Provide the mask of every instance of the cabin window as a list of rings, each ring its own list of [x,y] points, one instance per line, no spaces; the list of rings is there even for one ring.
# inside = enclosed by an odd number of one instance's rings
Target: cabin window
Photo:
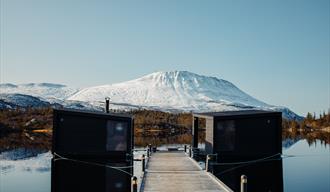
[[[235,148],[235,130],[236,130],[235,126],[235,122],[232,120],[229,120],[225,121],[221,121],[217,122],[217,136],[216,142],[217,148],[221,151],[233,151]]]
[[[128,124],[127,122],[115,121],[110,120],[108,121],[107,122],[107,140],[106,147],[107,151],[126,151],[127,149],[127,136]]]

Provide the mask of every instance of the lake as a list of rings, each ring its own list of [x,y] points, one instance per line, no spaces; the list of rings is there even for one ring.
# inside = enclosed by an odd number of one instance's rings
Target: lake
[[[96,191],[128,191],[131,176],[122,171],[114,168],[123,167],[126,165],[110,164],[102,163],[105,165],[113,168],[104,169],[100,166],[88,164],[84,162],[54,161],[50,152],[41,153],[36,156],[30,154],[28,158],[23,158],[24,150],[22,151],[13,151],[0,154],[0,192],[44,192],[71,191],[78,188],[78,185],[86,191],[90,191],[88,183],[92,182],[97,184]],[[322,192],[330,191],[330,146],[319,140],[311,141],[304,139],[288,139],[283,142],[283,155],[281,159],[269,159],[263,161],[252,163],[236,165],[219,165],[214,167],[213,173],[230,187],[237,190],[238,177],[244,173],[248,176],[248,186],[253,187],[254,191],[283,191],[288,192],[301,191],[318,191]],[[141,162],[138,161],[134,163],[134,175],[138,176],[141,175]],[[141,156],[142,152],[135,152],[134,156],[137,158]],[[56,187],[51,190],[52,184]],[[99,162],[93,162],[97,164],[102,164]],[[53,182],[51,179],[53,173]]]
[[[330,191],[330,149],[328,145],[318,140],[309,143],[304,139],[302,140],[288,140],[282,143],[284,145],[282,158],[263,158],[262,160],[255,162],[230,165],[216,165],[212,167],[213,174],[235,191],[240,191],[240,179],[241,175],[248,175],[248,191],[256,191],[279,192],[283,191],[288,192],[301,191],[310,191],[325,192]]]

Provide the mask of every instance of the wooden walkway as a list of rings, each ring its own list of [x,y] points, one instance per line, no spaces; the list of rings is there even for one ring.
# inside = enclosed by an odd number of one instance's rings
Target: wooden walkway
[[[183,152],[178,151],[176,152],[161,152],[153,153],[148,162],[147,169],[145,173],[142,186],[140,191],[149,192],[192,192],[190,191],[199,192],[231,192],[231,190],[227,187],[220,181],[210,174],[201,169],[196,162],[189,157]]]

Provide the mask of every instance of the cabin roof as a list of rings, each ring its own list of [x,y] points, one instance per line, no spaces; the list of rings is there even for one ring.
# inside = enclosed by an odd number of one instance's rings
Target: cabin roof
[[[280,115],[283,113],[274,111],[256,110],[241,110],[239,111],[228,111],[214,112],[198,113],[194,113],[193,116],[198,117],[203,117],[201,118],[209,117],[213,118],[214,117],[226,117],[243,116],[256,116],[273,115]]]
[[[62,109],[54,109],[54,111],[64,113],[70,113],[79,114],[79,113],[83,114],[87,114],[99,116],[118,117],[129,118],[133,118],[133,116],[128,114],[122,113],[107,113],[99,111],[94,111],[84,110],[72,109],[64,108]]]

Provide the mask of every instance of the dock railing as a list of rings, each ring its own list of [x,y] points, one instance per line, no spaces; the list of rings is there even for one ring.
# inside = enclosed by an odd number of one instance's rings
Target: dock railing
[[[132,188],[131,191],[133,192],[137,192],[141,191],[142,186],[149,159],[151,156],[153,152],[154,154],[157,150],[157,147],[155,147],[150,144],[145,147],[146,148],[137,149],[133,149],[133,152],[142,152],[141,157],[137,158],[134,158],[133,161],[141,161],[141,174],[139,178],[135,175],[132,177],[131,184]]]

